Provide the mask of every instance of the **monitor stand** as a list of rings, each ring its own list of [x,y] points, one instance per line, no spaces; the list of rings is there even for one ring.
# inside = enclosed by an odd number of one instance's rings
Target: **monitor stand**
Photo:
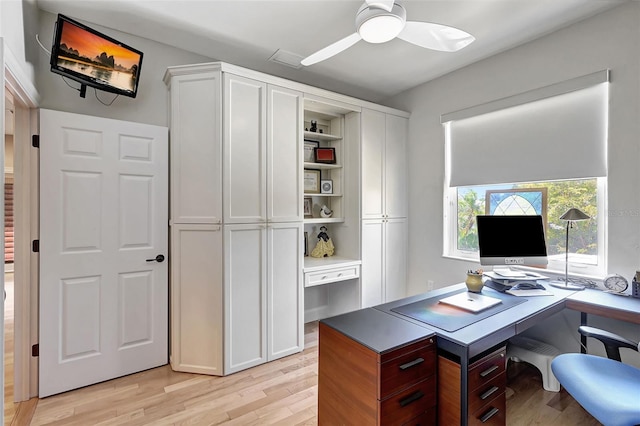
[[[552,287],[568,290],[576,291],[580,291],[585,289],[585,287],[579,284],[569,283],[565,278],[561,278],[549,282],[549,285],[554,286]]]

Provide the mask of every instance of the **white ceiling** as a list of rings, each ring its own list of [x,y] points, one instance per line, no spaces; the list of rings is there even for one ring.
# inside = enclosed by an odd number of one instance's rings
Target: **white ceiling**
[[[60,13],[81,20],[161,42],[219,60],[357,97],[377,102],[452,71],[539,37],[620,4],[629,0],[402,0],[409,21],[428,21],[461,28],[475,36],[476,41],[461,51],[454,53],[437,52],[415,46],[398,39],[375,45],[361,41],[347,50],[321,63],[297,69],[267,61],[279,48],[304,57],[354,32],[356,12],[363,2],[359,0],[290,0],[286,1],[252,0],[37,0],[38,7],[55,14]]]

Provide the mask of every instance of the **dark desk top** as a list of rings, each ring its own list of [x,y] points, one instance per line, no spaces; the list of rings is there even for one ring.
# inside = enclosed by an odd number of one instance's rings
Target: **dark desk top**
[[[352,312],[321,320],[321,322],[339,331],[343,334],[364,345],[377,353],[382,354],[395,348],[409,344],[426,337],[435,336],[434,332],[430,329],[418,326],[397,317],[372,308],[366,308]]]
[[[567,298],[566,303],[567,308],[584,312],[621,320],[637,324],[640,324],[640,299],[605,292],[597,290],[588,289],[573,293]]]
[[[480,320],[454,332],[449,332],[428,325],[417,320],[394,313],[391,309],[421,300],[464,288],[466,284],[462,283],[415,296],[376,306],[375,309],[400,317],[404,320],[413,324],[433,330],[438,338],[438,347],[463,357],[472,357],[522,332],[528,328],[564,309],[564,300],[574,292],[548,286],[545,286],[552,296],[526,296],[527,301],[523,303]],[[483,295],[491,296],[495,291],[486,287],[482,291]]]

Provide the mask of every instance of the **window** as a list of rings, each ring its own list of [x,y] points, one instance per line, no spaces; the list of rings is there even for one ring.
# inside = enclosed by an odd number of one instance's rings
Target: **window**
[[[599,205],[604,198],[605,178],[585,179],[470,186],[450,188],[449,192],[450,210],[448,217],[453,218],[449,222],[449,250],[445,250],[445,255],[463,259],[478,260],[478,246],[475,216],[481,214],[537,214],[542,215],[545,226],[549,262],[548,269],[562,271],[565,263],[566,223],[558,218],[571,207],[578,207],[590,216],[591,220],[583,222],[576,222],[569,235],[570,265],[572,271],[587,275],[603,275],[605,270],[604,263],[604,224],[601,220],[604,207]]]
[[[609,72],[605,70],[441,115],[445,133],[445,224],[444,255],[469,260],[478,259],[475,220],[476,214],[541,214],[545,222],[550,270],[564,271],[566,248],[566,223],[558,218],[570,208],[575,207],[586,212],[593,220],[575,223],[569,242],[569,272],[587,275],[605,275],[606,245],[606,197]]]

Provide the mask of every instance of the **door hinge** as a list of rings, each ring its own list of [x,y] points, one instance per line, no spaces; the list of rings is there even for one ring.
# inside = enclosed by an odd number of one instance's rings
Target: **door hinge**
[[[39,148],[40,146],[40,135],[32,135],[32,146],[36,148]]]
[[[39,240],[33,240],[32,243],[32,251],[36,253],[39,252]]]
[[[38,357],[39,355],[39,344],[33,344],[31,350],[31,356],[34,357]]]

